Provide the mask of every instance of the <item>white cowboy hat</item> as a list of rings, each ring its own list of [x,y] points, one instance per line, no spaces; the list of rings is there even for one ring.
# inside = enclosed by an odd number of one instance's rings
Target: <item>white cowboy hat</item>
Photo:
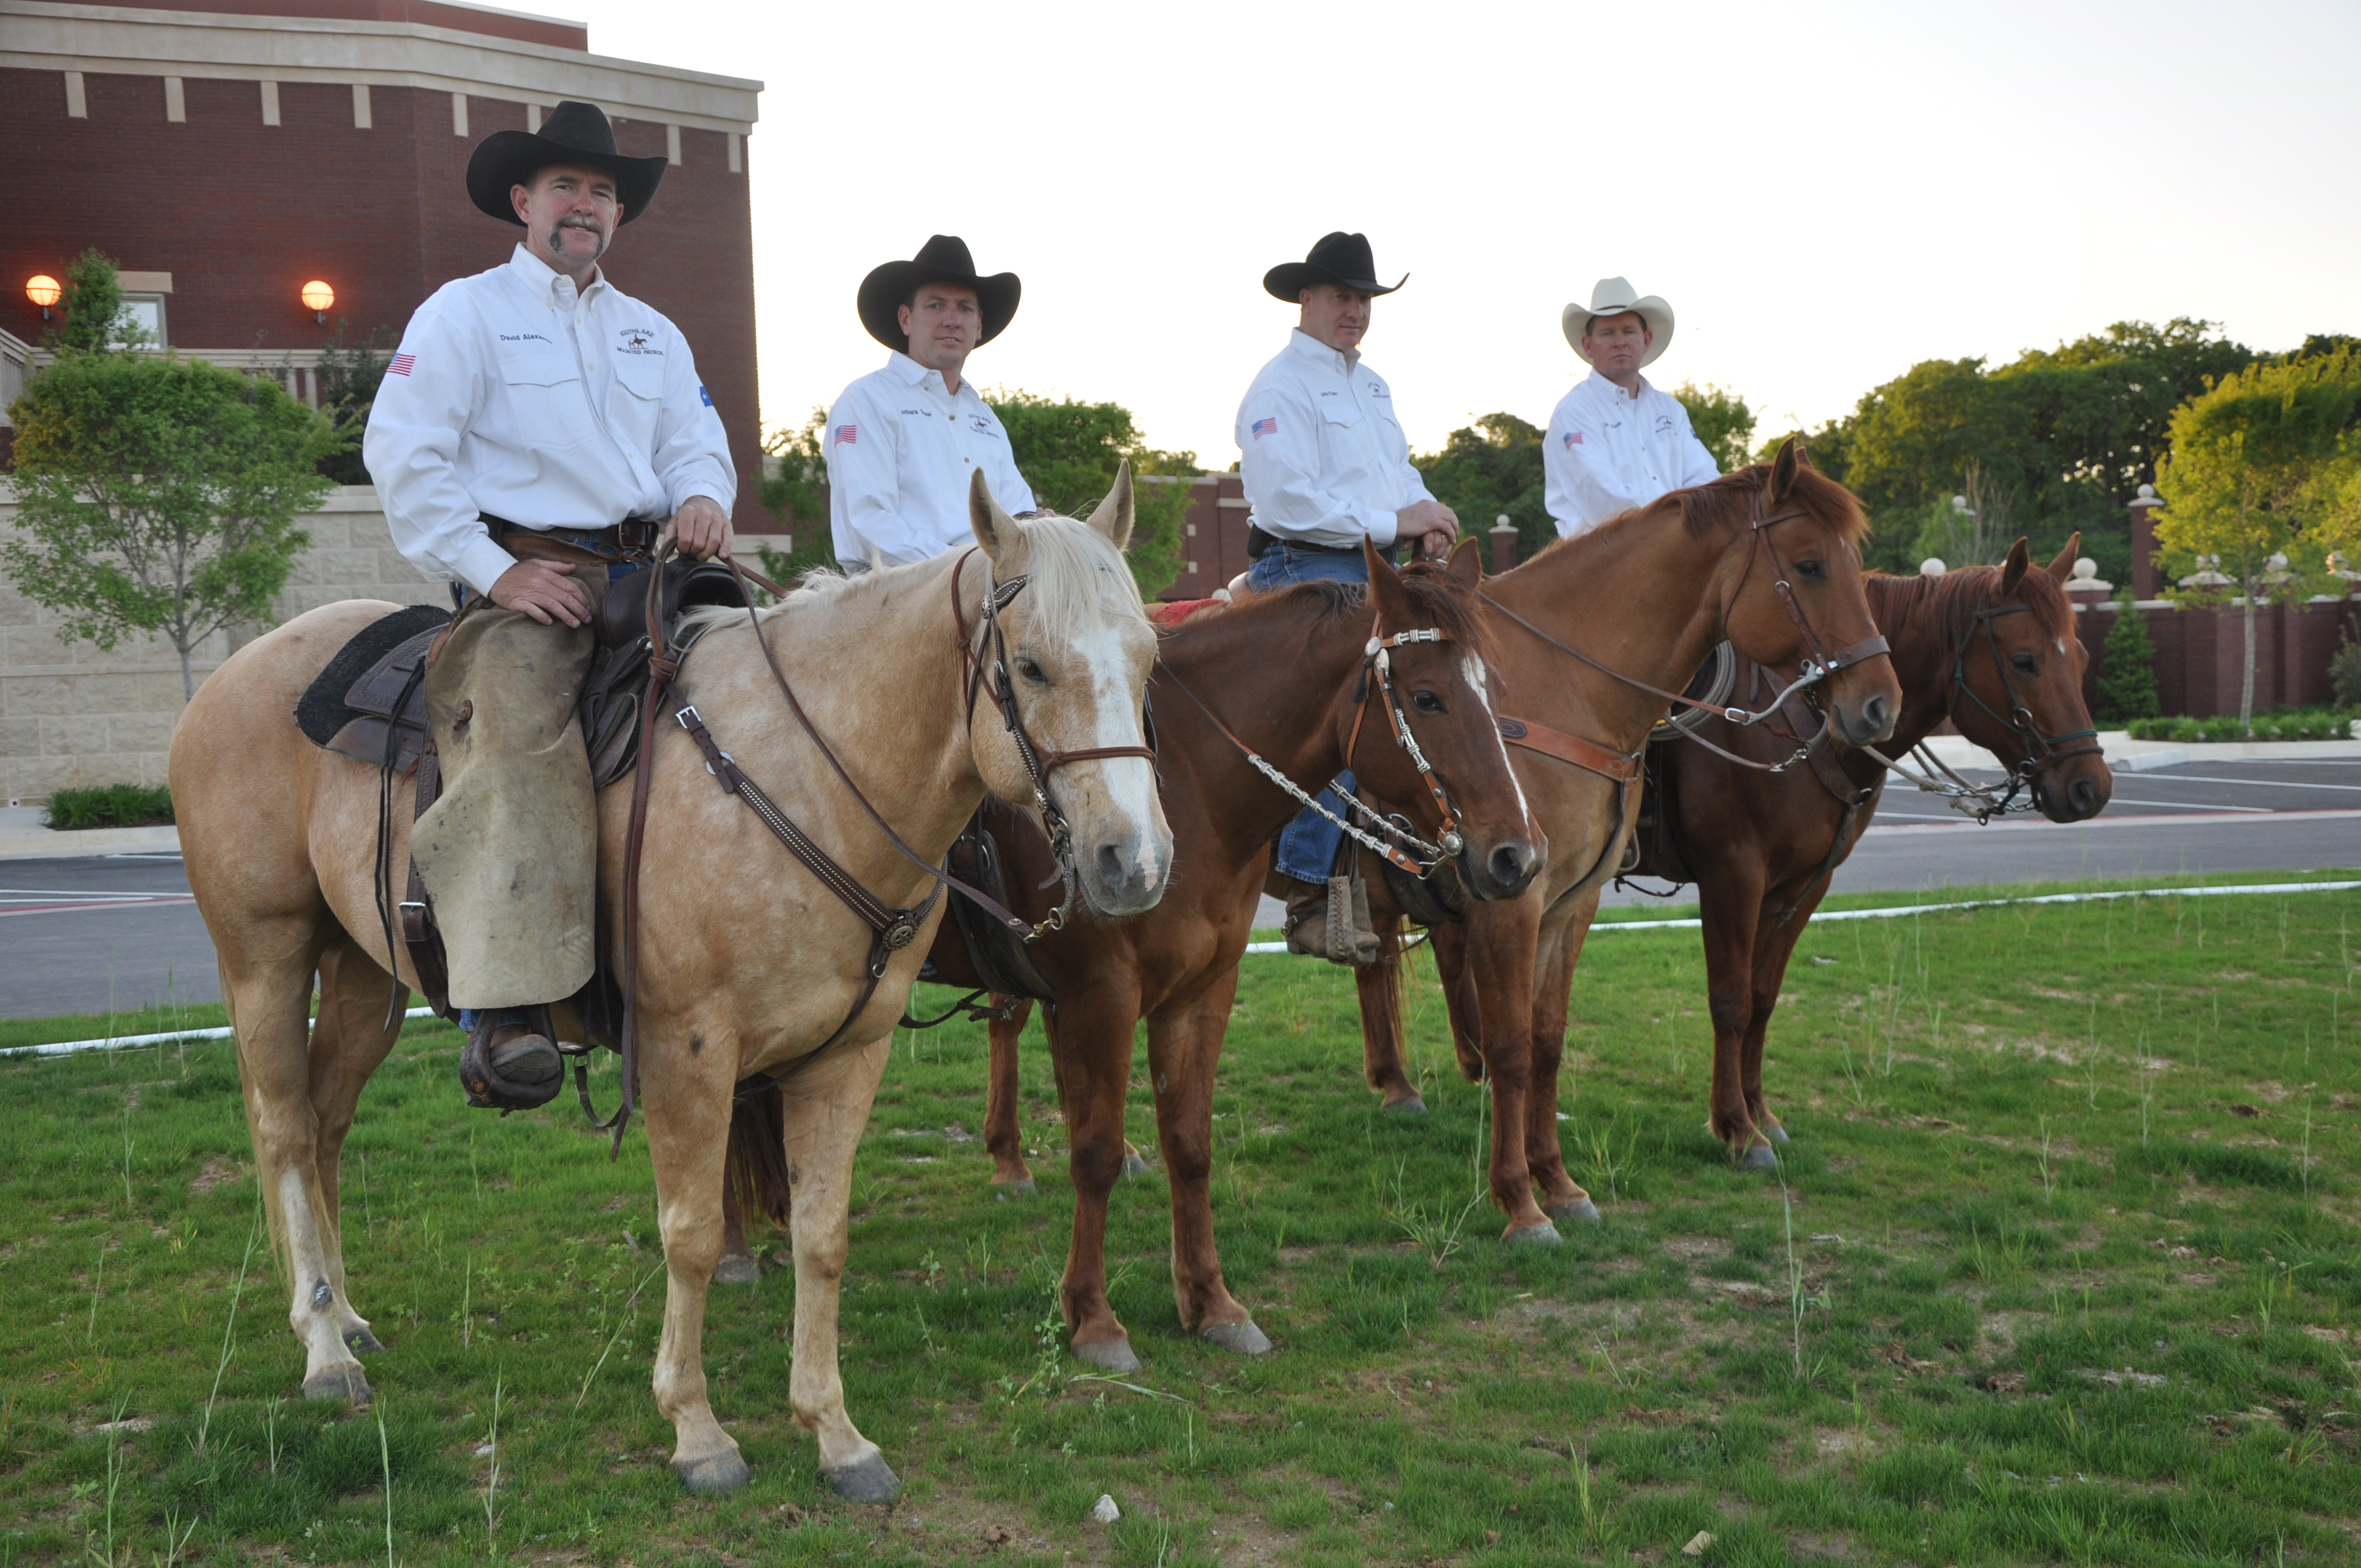
[[[1659,296],[1639,297],[1625,278],[1605,278],[1596,283],[1589,304],[1567,303],[1562,313],[1562,329],[1571,346],[1588,364],[1590,356],[1583,349],[1582,338],[1593,316],[1638,313],[1653,338],[1638,365],[1643,368],[1661,357],[1672,340],[1675,327],[1674,309]]]

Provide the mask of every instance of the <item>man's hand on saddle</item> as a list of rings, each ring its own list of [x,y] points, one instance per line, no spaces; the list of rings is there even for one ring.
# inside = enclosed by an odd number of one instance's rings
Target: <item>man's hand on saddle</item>
[[[1428,499],[1397,511],[1397,541],[1413,545],[1413,559],[1431,560],[1446,559],[1457,537],[1458,521],[1453,510],[1438,501]]]
[[[716,501],[708,497],[696,496],[686,500],[665,526],[665,535],[676,539],[682,551],[702,560],[729,556],[734,535],[729,517]]]
[[[524,613],[544,625],[558,621],[572,629],[587,624],[590,615],[590,601],[585,587],[574,578],[575,565],[538,560],[522,560],[504,571],[492,586],[487,597],[501,608]]]

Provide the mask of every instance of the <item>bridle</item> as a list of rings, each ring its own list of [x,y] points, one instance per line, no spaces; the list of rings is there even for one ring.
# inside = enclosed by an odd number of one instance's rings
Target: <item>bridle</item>
[[[1769,561],[1773,590],[1812,652],[1803,662],[1798,677],[1775,695],[1767,707],[1755,710],[1708,702],[1660,687],[1619,671],[1546,632],[1486,593],[1482,596],[1489,606],[1533,636],[1624,685],[1724,720],[1741,729],[1762,724],[1777,714],[1789,699],[1814,687],[1840,670],[1891,652],[1887,638],[1877,634],[1832,652],[1828,650],[1797,599],[1770,532],[1778,523],[1811,515],[1799,507],[1765,518],[1759,491],[1751,499],[1750,543],[1744,569],[1719,609],[1719,622],[1724,627],[1752,576],[1758,555]],[[1795,752],[1778,763],[1766,764],[1739,755],[1691,732],[1686,737],[1727,760],[1757,771],[1779,773],[1806,761],[1816,736],[1800,743]]]
[[[1997,815],[2037,809],[2036,801],[2016,805],[2016,797],[2053,765],[2081,756],[2103,753],[2092,728],[2047,735],[2018,693],[1993,625],[1999,617],[2032,609],[2023,602],[1993,605],[1988,593],[1956,647],[1944,711],[1947,718],[1955,719],[1961,695],[2013,734],[2024,754],[2009,772],[2005,790],[1971,784],[1921,744],[1912,753],[1925,773],[1914,773],[1867,747],[1860,748],[1866,755],[1916,785],[1921,792],[1940,795],[1950,806],[1982,824]],[[1968,682],[1966,669],[1970,649],[1980,630],[2010,710],[2004,715],[1978,695]]]
[[[1370,827],[1366,830],[1330,810],[1234,733],[1167,663],[1162,672],[1255,769],[1301,806],[1320,815],[1356,842],[1406,872],[1422,878],[1443,861],[1458,857],[1466,848],[1460,819],[1448,791],[1420,747],[1391,679],[1390,652],[1400,646],[1422,643],[1444,644],[1451,641],[1439,628],[1424,628],[1387,635],[1380,619],[1373,621],[1372,633],[1365,646],[1352,727],[1342,751],[1345,772],[1352,772],[1371,697],[1382,692],[1397,745],[1407,754],[1436,806],[1441,822],[1433,843],[1414,834],[1401,817],[1380,815],[1331,780],[1327,786]]]
[[[972,733],[978,692],[988,695],[998,710],[1028,775],[1038,812],[1058,863],[1063,892],[1061,903],[1048,917],[1023,933],[1027,943],[1062,928],[1079,894],[1079,874],[1074,860],[1071,825],[1050,793],[1049,775],[1059,767],[1089,761],[1137,757],[1156,764],[1158,755],[1151,746],[1099,747],[1060,751],[1040,749],[1024,725],[1008,669],[1007,648],[1000,613],[1026,587],[1030,576],[1023,574],[996,585],[988,558],[977,633],[970,636],[958,586],[968,556],[979,554],[972,545],[953,567],[950,590],[961,654],[964,663],[965,709]],[[988,680],[982,649],[988,650],[991,666]]]

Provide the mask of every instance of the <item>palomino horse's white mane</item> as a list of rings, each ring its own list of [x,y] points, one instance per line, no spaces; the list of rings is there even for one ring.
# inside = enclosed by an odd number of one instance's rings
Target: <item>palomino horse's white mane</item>
[[[1145,620],[1146,611],[1136,583],[1120,552],[1104,533],[1085,521],[1054,513],[1039,513],[1015,521],[1027,541],[1025,608],[1030,623],[1053,641],[1077,642],[1110,620]],[[781,603],[755,613],[761,620],[889,591],[907,574],[935,566],[931,562],[885,566],[851,577],[828,567],[811,568]],[[733,623],[741,611],[732,607],[707,607],[688,612],[691,622]],[[975,605],[964,605],[973,627]]]

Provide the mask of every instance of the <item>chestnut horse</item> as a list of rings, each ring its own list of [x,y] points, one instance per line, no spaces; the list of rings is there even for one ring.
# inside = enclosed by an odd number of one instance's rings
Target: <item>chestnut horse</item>
[[[1510,1241],[1557,1243],[1553,1219],[1597,1219],[1596,1206],[1565,1170],[1556,1127],[1556,1087],[1572,974],[1602,885],[1620,865],[1636,817],[1639,757],[1650,731],[1719,641],[1769,667],[1832,669],[1811,690],[1830,728],[1850,744],[1872,744],[1892,732],[1901,690],[1869,612],[1857,543],[1867,522],[1852,495],[1805,462],[1791,439],[1770,465],[1758,465],[1662,499],[1544,551],[1485,586],[1500,654],[1503,720],[1531,732],[1512,751],[1517,774],[1551,848],[1548,868],[1521,899],[1469,905],[1464,919],[1432,928],[1464,1075],[1491,1083],[1495,1119],[1488,1182]],[[1398,1016],[1364,1006],[1367,1077],[1390,1107],[1411,1107],[1419,1096],[1401,1068]]]
[[[1773,775],[1749,769],[1693,743],[1666,741],[1658,775],[1674,844],[1698,890],[1715,1046],[1710,1100],[1711,1128],[1750,1168],[1771,1168],[1786,1133],[1763,1102],[1761,1078],[1765,1035],[1795,942],[1881,802],[1885,766],[1858,751],[1844,750]],[[2081,691],[2086,660],[2062,587],[2081,544],[2078,533],[2046,570],[2029,569],[2026,541],[2019,539],[2002,566],[1961,567],[1938,577],[1870,576],[1868,600],[1903,686],[1903,718],[1883,756],[1904,756],[1948,717],[1967,739],[1993,752],[2052,822],[2079,822],[2100,813],[2113,788]],[[1707,741],[1763,763],[1784,760],[1779,740],[1708,718],[1697,731]],[[1643,863],[1638,874],[1671,874]]]
[[[1153,911],[1122,923],[1082,918],[1032,944],[1031,957],[1058,996],[1042,1008],[1069,1136],[1075,1223],[1060,1296],[1075,1354],[1102,1368],[1134,1369],[1139,1362],[1106,1298],[1104,1245],[1109,1191],[1125,1168],[1124,1116],[1137,1021],[1145,1016],[1159,1138],[1172,1201],[1172,1277],[1181,1324],[1223,1347],[1257,1354],[1270,1345],[1223,1280],[1211,1210],[1212,1110],[1216,1068],[1272,840],[1300,806],[1248,762],[1240,742],[1309,793],[1349,765],[1365,794],[1400,811],[1418,838],[1442,839],[1439,801],[1411,759],[1422,754],[1465,841],[1454,863],[1477,898],[1514,897],[1531,883],[1544,856],[1502,745],[1486,687],[1491,652],[1477,609],[1478,560],[1472,541],[1443,565],[1413,565],[1399,573],[1371,553],[1369,588],[1310,583],[1195,617],[1164,635],[1149,688],[1175,858],[1172,888]],[[992,1071],[987,1132],[998,1184],[1030,1186],[1017,1133],[1016,1049],[1025,1014],[991,1024]],[[1039,834],[1002,837],[1019,910],[1038,916],[1049,896],[1034,889],[1054,869]],[[966,949],[947,925],[932,954],[938,979],[975,985]],[[1391,698],[1370,669],[1372,639],[1402,638],[1390,651]],[[1397,715],[1415,740],[1415,753],[1397,737]]]
[[[1156,641],[1119,549],[1133,521],[1127,473],[1089,524],[1055,516],[1012,521],[977,480],[970,507],[978,548],[849,580],[821,576],[761,614],[719,609],[675,687],[752,779],[895,918],[882,929],[852,913],[705,763],[687,731],[664,722],[639,762],[651,790],[640,898],[639,1066],[669,1288],[653,1379],[659,1409],[676,1426],[673,1469],[693,1491],[733,1490],[749,1471],[708,1403],[699,1347],[708,1286],[722,1242],[721,1175],[736,1085],[758,1073],[781,1079],[782,1159],[793,1169],[794,1353],[787,1396],[796,1421],[817,1435],[820,1475],[846,1497],[890,1497],[899,1480],[845,1412],[835,1333],[854,1155],[902,1009],[944,904],[932,870],[986,794],[1035,803],[1039,757],[1141,747],[1143,691]],[[292,1289],[291,1325],[307,1350],[306,1395],[364,1401],[371,1392],[353,1353],[379,1348],[350,1297],[339,1243],[338,1159],[362,1086],[392,1047],[388,992],[417,984],[407,949],[389,954],[372,893],[379,771],[307,743],[292,718],[299,698],[351,635],[396,606],[357,600],[313,610],[246,645],[207,680],[177,725],[169,764],[190,881],[216,948],[271,1230]],[[1048,787],[1071,828],[1082,894],[1109,916],[1147,908],[1169,882],[1170,845],[1145,755],[1097,756],[1052,773]],[[601,929],[619,931],[630,782],[615,783],[599,798]],[[997,688],[1040,751],[1031,758],[989,705],[971,722],[969,659],[1004,663],[982,608],[990,598],[1015,675]],[[390,863],[407,863],[408,812],[396,812]],[[869,818],[861,797],[910,846],[906,857]],[[796,687],[810,729],[790,718],[780,683]],[[315,971],[322,991],[317,1025],[305,1028]]]

